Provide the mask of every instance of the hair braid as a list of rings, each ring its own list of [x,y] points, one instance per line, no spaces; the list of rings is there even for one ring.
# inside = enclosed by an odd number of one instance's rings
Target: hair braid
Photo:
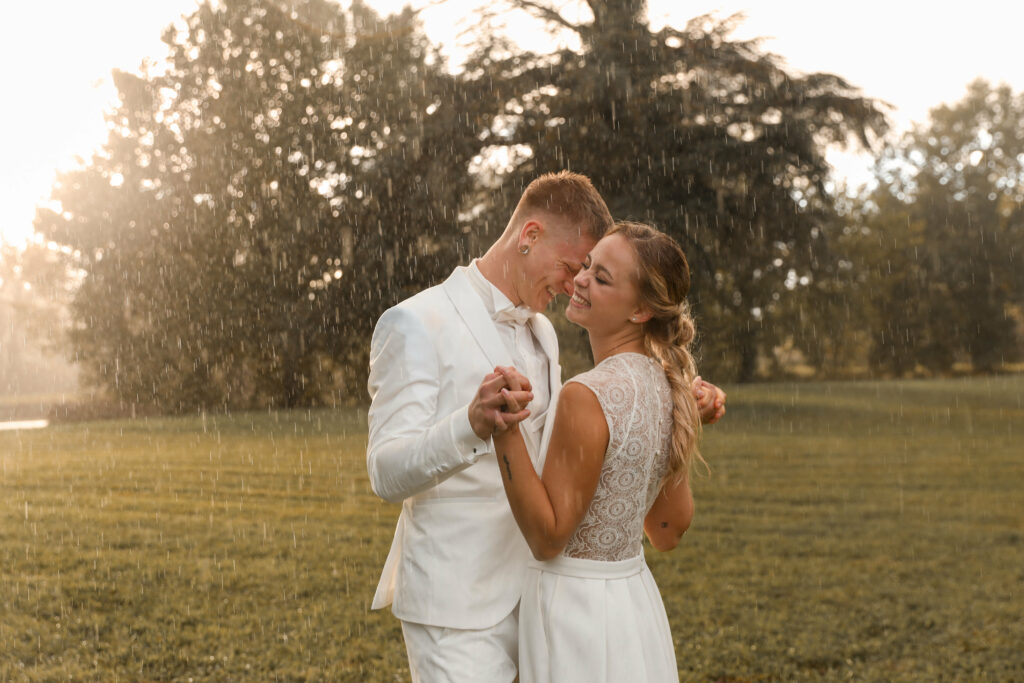
[[[699,451],[698,444],[702,429],[698,406],[693,394],[692,383],[696,375],[696,365],[690,349],[697,331],[685,297],[689,289],[689,269],[683,251],[676,242],[666,235],[647,225],[629,222],[618,222],[611,232],[624,236],[636,251],[640,266],[638,287],[642,302],[652,313],[651,319],[644,324],[644,343],[649,354],[661,363],[670,387],[672,398],[672,428],[670,462],[666,478],[675,481],[687,478],[694,460],[708,466]]]

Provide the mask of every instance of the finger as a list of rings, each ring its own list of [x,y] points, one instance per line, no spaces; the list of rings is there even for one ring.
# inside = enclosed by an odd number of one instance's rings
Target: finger
[[[501,392],[502,390],[499,391],[480,401],[481,405],[486,409],[501,412],[506,412],[507,401]]]
[[[505,392],[521,405],[525,405],[534,399],[534,395],[532,391],[524,390],[516,391],[512,390],[506,386],[502,386],[493,393],[480,398],[479,402],[486,407],[491,408],[495,408],[509,404]]]
[[[511,389],[516,390],[524,390],[528,391],[532,390],[532,384],[526,376],[511,366],[499,366],[495,371],[501,371],[505,377]],[[517,381],[519,386],[514,386]]]
[[[513,367],[499,367],[497,371],[501,372],[509,388],[514,391],[518,391],[522,390],[522,383],[520,379],[522,376]]]
[[[523,407],[534,399],[534,394],[530,391],[516,391],[506,390],[509,396],[521,407]]]
[[[697,398],[697,403],[699,411],[703,414],[707,412],[712,406],[712,397],[710,394],[706,394]]]
[[[513,397],[511,393],[504,387],[501,392],[508,410],[507,412],[518,412],[521,408],[518,402]]]
[[[700,400],[704,399],[706,395],[706,391],[702,385],[695,385],[693,390],[697,399]]]
[[[511,412],[513,413],[521,411],[532,398],[532,394],[528,392],[511,392],[506,389],[502,389],[502,394],[505,399],[508,410],[505,412]]]
[[[479,387],[478,393],[481,399],[486,399],[494,396],[498,396],[501,388],[507,385],[505,377],[499,373],[493,373],[492,375],[488,375]]]

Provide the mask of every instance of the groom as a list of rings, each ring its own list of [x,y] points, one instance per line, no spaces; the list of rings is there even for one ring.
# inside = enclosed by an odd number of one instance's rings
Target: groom
[[[544,419],[556,402],[561,383],[556,334],[542,312],[557,294],[572,295],[574,278],[589,251],[613,223],[608,207],[586,177],[565,171],[539,177],[526,188],[505,230],[484,256],[454,271],[446,281],[396,305],[381,316],[372,336],[368,387],[371,399],[367,459],[371,487],[380,498],[403,505],[372,609],[390,606],[402,624],[413,681],[512,681],[517,674],[517,606],[530,553],[507,503],[490,436],[503,426],[503,379],[491,371],[497,366],[514,366],[530,379],[532,391],[519,397],[530,403],[530,417],[519,426],[538,472],[554,420]],[[709,397],[701,405],[712,422],[723,411],[724,395],[708,385]]]

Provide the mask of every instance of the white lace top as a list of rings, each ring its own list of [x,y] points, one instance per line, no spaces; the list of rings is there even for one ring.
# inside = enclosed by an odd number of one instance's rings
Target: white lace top
[[[588,510],[563,551],[564,556],[603,561],[618,561],[637,556],[642,552],[643,521],[660,490],[661,480],[667,471],[672,422],[672,403],[670,386],[661,365],[650,357],[636,353],[623,353],[608,357],[596,367],[569,380],[583,384],[596,394],[607,422],[610,436],[597,488]]]

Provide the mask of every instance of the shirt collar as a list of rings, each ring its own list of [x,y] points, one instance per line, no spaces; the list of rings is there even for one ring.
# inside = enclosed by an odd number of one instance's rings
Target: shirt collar
[[[468,274],[471,283],[483,302],[492,319],[500,317],[505,320],[514,317],[521,318],[525,321],[532,317],[533,312],[525,306],[515,307],[510,299],[483,275],[477,264],[478,259],[473,259],[468,268]]]

